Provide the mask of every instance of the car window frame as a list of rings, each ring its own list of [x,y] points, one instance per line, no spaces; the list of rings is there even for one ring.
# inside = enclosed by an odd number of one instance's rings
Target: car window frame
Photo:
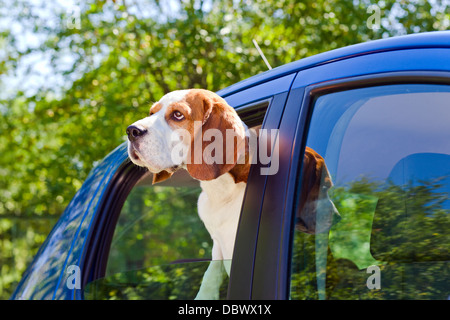
[[[86,242],[85,251],[80,262],[81,274],[81,300],[85,297],[83,291],[87,284],[93,281],[101,278],[105,275],[109,252],[116,224],[123,206],[129,194],[133,188],[138,182],[147,172],[147,170],[136,166],[127,158],[118,168],[107,187],[101,200]],[[236,107],[236,111],[241,115],[246,115],[247,122],[251,124],[256,120],[251,118],[252,113],[261,118],[263,126],[268,120],[269,114],[274,115],[283,107],[287,92],[284,93],[261,99]],[[249,180],[248,186],[254,186],[255,182]],[[272,113],[268,111],[272,109]]]
[[[239,261],[239,263],[233,263],[231,267],[228,291],[228,299],[233,300],[250,300],[252,295],[253,277],[254,272],[260,221],[265,192],[268,176],[260,175],[260,169],[269,165],[263,165],[259,162],[252,165],[249,172],[246,190],[241,210],[240,220],[238,226],[233,255],[233,261]],[[271,98],[272,102],[267,111],[266,116],[262,125],[262,129],[278,129],[285,107],[288,95],[287,91],[276,95]]]

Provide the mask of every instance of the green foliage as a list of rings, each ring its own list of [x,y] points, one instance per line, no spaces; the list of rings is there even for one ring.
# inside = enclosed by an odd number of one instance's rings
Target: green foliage
[[[84,299],[128,299],[132,300],[143,299],[194,299],[198,291],[204,274],[210,262],[212,241],[203,224],[198,217],[196,203],[201,190],[199,187],[164,187],[138,186],[132,190],[125,203],[120,214],[110,250],[105,278],[90,283],[84,291]],[[227,281],[223,281],[221,292],[221,298],[225,298],[227,291]],[[215,261],[211,263],[222,264],[222,261]]]
[[[291,279],[291,298],[296,299],[318,299],[321,278],[326,292],[324,299],[437,299],[442,300],[447,299],[449,271],[448,262],[450,258],[450,243],[448,233],[450,226],[450,209],[443,207],[443,203],[448,200],[448,195],[437,191],[441,185],[427,182],[416,186],[401,186],[392,184],[380,185],[363,179],[352,183],[347,187],[339,187],[332,191],[332,198],[342,218],[331,230],[328,239],[328,246],[318,247],[317,236],[297,232],[294,239],[293,272]],[[371,274],[365,271],[371,264],[380,267],[381,289],[371,290],[367,287],[367,280]],[[326,262],[319,262],[316,257],[322,251],[326,252],[327,257]]]
[[[197,213],[197,201],[201,188],[145,186],[134,188],[127,199],[122,209],[112,242],[108,262],[107,275],[129,270],[165,264],[181,259],[193,259],[210,258],[212,242]]]
[[[210,262],[190,262],[188,263],[170,264],[117,273],[103,279],[100,279],[88,284],[84,292],[84,296],[86,300],[174,300],[193,300],[198,292],[204,274],[208,267]],[[228,281],[223,281],[220,290],[219,299],[226,299]],[[222,261],[215,261],[211,263],[222,263]]]
[[[0,298],[8,298],[26,266],[58,217],[78,189],[95,163],[123,141],[126,126],[146,114],[151,102],[157,100],[166,92],[179,88],[200,87],[216,91],[267,69],[251,42],[256,39],[273,67],[324,51],[368,40],[405,33],[445,29],[449,27],[449,12],[442,8],[443,1],[428,2],[421,0],[396,2],[391,0],[380,2],[381,25],[377,31],[367,28],[368,6],[376,1],[321,0],[300,2],[291,0],[273,1],[173,1],[167,2],[147,0],[121,1],[99,0],[79,1],[69,8],[53,2],[37,1],[0,0],[0,229]]]

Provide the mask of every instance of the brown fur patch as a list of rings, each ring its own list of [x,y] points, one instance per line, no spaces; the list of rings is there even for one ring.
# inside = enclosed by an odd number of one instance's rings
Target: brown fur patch
[[[188,172],[195,178],[199,180],[212,180],[235,167],[237,160],[237,145],[241,145],[239,140],[235,146],[233,153],[233,159],[229,159],[230,154],[226,152],[226,129],[235,130],[238,139],[245,139],[245,131],[235,110],[227,104],[225,100],[214,93],[206,90],[197,89],[193,89],[190,93],[186,95],[186,101],[190,106],[192,110],[192,119],[195,121],[202,121],[202,135],[198,132],[194,132],[194,122],[191,123],[192,127],[188,129],[191,133],[192,140],[191,145],[191,163],[187,165]],[[195,163],[195,146],[202,146],[202,156],[205,149],[212,141],[204,141],[203,134],[209,129],[218,129],[222,133],[223,141],[223,157],[220,164],[216,163],[210,164],[206,163],[204,159],[199,164]],[[195,139],[201,139],[200,141]]]
[[[164,170],[158,173],[154,173],[153,176],[152,184],[155,184],[163,181],[169,179],[172,175],[174,173],[168,173],[170,172]]]
[[[159,103],[155,103],[150,109],[149,114],[150,116],[155,113],[159,111],[162,107],[163,106]]]
[[[314,233],[314,228],[310,229],[307,222],[314,221],[313,225],[315,226],[316,212],[311,210],[305,210],[307,206],[312,204],[319,199],[321,185],[322,186],[326,186],[328,189],[332,187],[332,182],[324,160],[317,152],[306,146],[303,162],[300,200],[299,204],[299,208],[297,212],[298,224],[297,228],[303,232]]]

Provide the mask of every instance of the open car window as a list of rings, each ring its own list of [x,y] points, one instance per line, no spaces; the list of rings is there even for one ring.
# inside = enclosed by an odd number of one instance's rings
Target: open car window
[[[197,203],[201,190],[199,182],[191,177],[186,170],[181,169],[174,173],[171,178],[152,186],[153,174],[146,171],[129,193],[121,209],[114,231],[107,256],[106,269],[102,277],[87,284],[84,290],[84,299],[155,299],[159,300],[194,299],[199,291],[205,273],[212,264],[218,264],[213,268],[222,279],[218,299],[226,299],[229,279],[224,267],[231,265],[231,261],[210,261],[213,242],[203,223],[198,216]],[[246,116],[247,123],[254,125],[250,128],[256,130],[260,129],[264,113],[252,112],[259,117],[257,119]],[[265,113],[267,105],[263,105]]]
[[[85,291],[85,299],[194,299],[202,280],[202,276],[208,266],[211,255],[211,239],[197,213],[197,198],[201,191],[198,181],[191,178],[183,169],[174,174],[172,178],[153,186],[151,173],[146,173],[133,189],[124,204],[116,226],[109,254],[105,277],[89,284]]]

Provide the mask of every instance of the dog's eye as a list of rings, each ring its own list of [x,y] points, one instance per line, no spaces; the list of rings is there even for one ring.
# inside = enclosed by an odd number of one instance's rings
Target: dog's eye
[[[178,111],[174,111],[172,115],[175,120],[180,121],[184,119],[184,115],[182,113]]]

